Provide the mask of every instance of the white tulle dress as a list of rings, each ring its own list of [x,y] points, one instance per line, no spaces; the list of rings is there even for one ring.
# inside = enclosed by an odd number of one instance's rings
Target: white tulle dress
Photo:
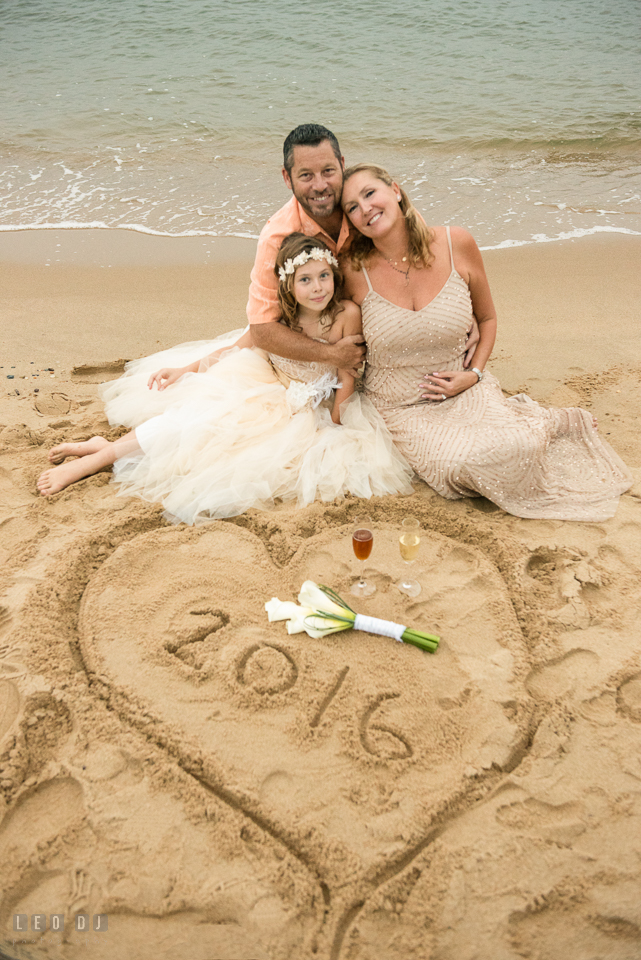
[[[364,498],[389,494],[410,494],[413,471],[394,445],[383,419],[368,400],[356,393],[341,405],[341,425],[333,424],[327,399],[336,383],[336,369],[324,363],[304,363],[271,356],[259,349],[230,347],[218,361],[196,373],[185,374],[179,381],[162,391],[147,389],[148,376],[162,367],[183,367],[238,339],[242,330],[213,341],[187,343],[130,363],[121,379],[101,385],[100,392],[110,424],[134,427],[142,452],[115,461],[114,478],[121,493],[164,504],[167,519],[191,524],[238,515],[250,508],[268,509],[278,500],[295,500],[301,507],[318,499],[329,501],[347,493]]]

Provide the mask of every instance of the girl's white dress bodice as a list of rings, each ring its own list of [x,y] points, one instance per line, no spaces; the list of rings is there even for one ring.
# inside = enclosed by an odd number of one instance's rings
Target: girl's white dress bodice
[[[482,495],[514,515],[522,517],[585,520],[602,520],[614,514],[619,495],[631,486],[632,476],[609,444],[598,435],[589,412],[579,408],[544,408],[523,393],[506,399],[496,378],[488,371],[480,383],[446,401],[423,401],[418,384],[430,372],[463,369],[464,347],[473,317],[470,289],[454,267],[448,228],[452,272],[435,299],[417,312],[395,305],[373,290],[367,271],[363,271],[370,289],[362,304],[363,330],[368,349],[364,391],[384,419],[397,446],[417,474],[441,495],[449,499]]]

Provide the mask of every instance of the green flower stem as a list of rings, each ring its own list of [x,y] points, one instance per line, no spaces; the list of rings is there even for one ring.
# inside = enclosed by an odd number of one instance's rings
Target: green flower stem
[[[337,627],[335,632],[344,629],[348,629],[354,622],[356,614],[333,589],[323,585],[319,585],[319,589],[335,604],[343,608],[346,612],[343,617],[335,613],[329,613],[321,611],[315,611],[314,616],[345,623],[345,627]],[[436,652],[441,637],[409,628],[402,634],[402,641],[411,644],[427,652]]]
[[[411,644],[427,652],[435,653],[438,648],[440,638],[433,635],[426,634],[411,630],[406,630],[402,635],[403,642]]]

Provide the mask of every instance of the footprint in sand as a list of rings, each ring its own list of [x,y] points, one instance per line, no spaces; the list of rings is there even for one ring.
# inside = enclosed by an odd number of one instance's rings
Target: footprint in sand
[[[574,649],[561,657],[531,670],[526,680],[526,688],[534,698],[552,700],[576,693],[579,694],[594,682],[594,667],[599,661],[598,655],[589,650]]]
[[[542,837],[549,842],[569,844],[586,830],[585,815],[581,804],[571,802],[554,805],[530,797],[521,801],[504,805],[498,808],[496,818],[498,822],[515,830],[519,833],[528,833]]]
[[[627,716],[636,723],[641,723],[641,673],[637,673],[621,684],[618,689],[617,700],[617,705],[620,712]]]
[[[23,872],[25,862],[35,853],[38,844],[53,841],[83,815],[82,789],[76,779],[62,777],[47,782],[22,794],[0,825],[0,860],[7,878],[15,871],[16,878]]]
[[[588,890],[584,881],[574,889],[566,881],[565,890],[553,891],[533,904],[528,911],[515,912],[510,919],[510,939],[519,956],[529,957],[533,960],[557,960],[560,956],[567,960],[633,960],[641,955],[641,917],[638,907],[641,896],[641,884],[638,878],[615,877],[604,875],[602,881],[598,881]]]
[[[539,547],[531,555],[526,566],[526,573],[533,584],[532,591],[541,603],[549,607],[547,614],[549,620],[567,630],[587,628],[591,621],[591,613],[584,600],[584,590],[587,586],[597,588],[602,586],[602,576],[596,566],[585,558],[568,550],[544,547]]]
[[[34,403],[34,407],[39,414],[46,416],[59,416],[68,414],[72,405],[71,401],[65,394],[59,393],[53,393],[48,395],[44,395],[38,398]]]

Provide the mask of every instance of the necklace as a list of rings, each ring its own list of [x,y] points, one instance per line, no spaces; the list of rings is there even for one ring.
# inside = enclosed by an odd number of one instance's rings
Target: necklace
[[[409,283],[409,274],[411,263],[407,262],[407,270],[400,269],[397,265],[396,267],[396,262],[387,257],[378,251],[381,256],[386,260],[395,271],[399,273],[405,277],[405,285],[407,286]],[[401,262],[405,263],[407,261],[407,257],[403,257]]]

